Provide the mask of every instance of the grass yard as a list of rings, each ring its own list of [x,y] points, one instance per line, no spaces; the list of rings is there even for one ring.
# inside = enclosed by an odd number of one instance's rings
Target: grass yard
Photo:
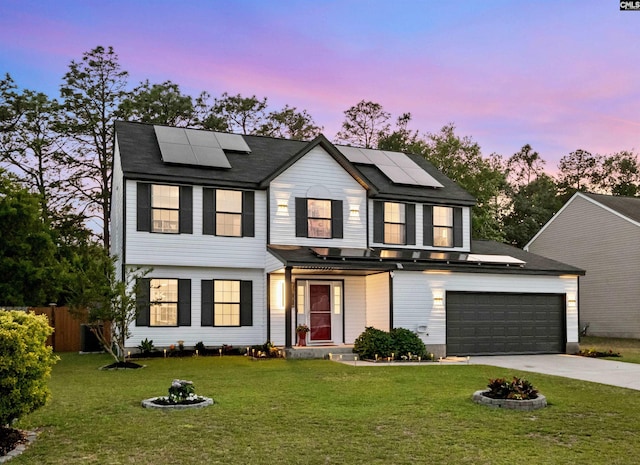
[[[580,345],[581,349],[588,349],[593,348],[600,351],[607,351],[610,349],[614,352],[620,353],[623,357],[607,358],[611,360],[634,363],[640,363],[640,340],[636,339],[611,338],[588,336],[582,336],[580,339]]]
[[[185,359],[154,359],[145,361],[147,368],[133,371],[103,372],[96,368],[109,362],[107,356],[63,354],[53,373],[51,384],[53,398],[50,404],[20,421],[18,428],[43,428],[36,442],[10,464],[134,464],[138,465],[243,464],[467,464],[627,464],[640,454],[640,392],[596,384],[484,366],[453,365],[412,367],[353,367],[327,361],[297,361],[273,360],[253,362],[242,357],[205,357]],[[495,410],[474,404],[470,399],[473,391],[484,388],[489,377],[517,375],[530,379],[550,401],[548,408],[533,412]],[[218,404],[201,410],[172,411],[146,410],[140,406],[141,399],[165,394],[173,378],[193,380],[197,394],[213,397]]]

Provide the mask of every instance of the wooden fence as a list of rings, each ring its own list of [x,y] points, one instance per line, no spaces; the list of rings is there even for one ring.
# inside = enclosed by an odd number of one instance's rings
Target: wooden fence
[[[55,352],[79,352],[83,351],[90,352],[102,350],[97,342],[95,337],[86,326],[81,323],[78,319],[74,318],[67,307],[51,307],[31,307],[28,311],[38,315],[46,315],[49,321],[50,326],[54,328],[54,333],[47,339],[47,344],[52,346]]]

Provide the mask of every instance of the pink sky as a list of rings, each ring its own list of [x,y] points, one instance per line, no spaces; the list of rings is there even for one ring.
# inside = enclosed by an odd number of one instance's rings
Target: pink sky
[[[58,88],[71,60],[81,60],[82,54],[98,45],[113,46],[123,68],[129,71],[131,88],[146,78],[153,83],[171,80],[192,96],[205,89],[215,97],[224,92],[268,98],[272,110],[288,105],[307,110],[331,139],[340,128],[344,110],[363,99],[378,102],[395,117],[407,111],[413,115],[412,128],[424,133],[436,131],[453,121],[460,136],[470,136],[481,145],[484,154],[499,153],[507,158],[528,142],[539,153],[553,172],[560,158],[579,148],[606,155],[623,150],[640,151],[640,12],[622,11],[615,0],[539,0],[393,1],[300,0],[172,1],[153,0],[69,1],[3,0],[0,6],[0,72],[11,74],[18,85],[58,96]]]

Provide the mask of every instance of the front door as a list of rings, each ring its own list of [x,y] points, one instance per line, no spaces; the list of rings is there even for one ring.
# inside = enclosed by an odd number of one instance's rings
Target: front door
[[[331,284],[310,284],[309,289],[310,317],[310,341],[328,341],[332,339],[331,326],[332,315],[331,308]]]

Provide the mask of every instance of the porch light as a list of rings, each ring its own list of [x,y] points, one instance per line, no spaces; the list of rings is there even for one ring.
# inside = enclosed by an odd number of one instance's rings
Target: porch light
[[[433,299],[434,305],[442,305],[444,301],[444,297],[442,292],[440,291],[436,291],[433,295]]]

